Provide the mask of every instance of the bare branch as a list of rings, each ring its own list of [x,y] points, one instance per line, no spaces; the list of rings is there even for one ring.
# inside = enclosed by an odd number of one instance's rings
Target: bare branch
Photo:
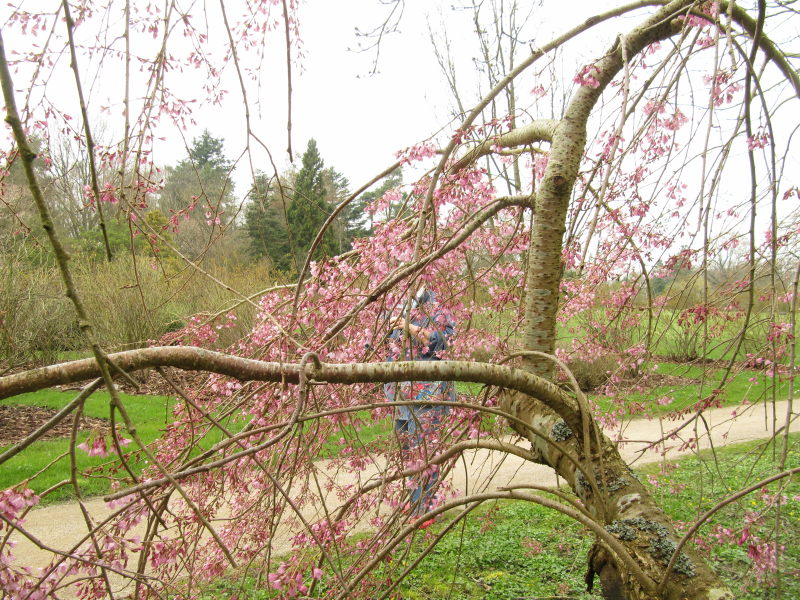
[[[348,384],[378,382],[438,380],[482,383],[519,391],[538,399],[562,417],[576,432],[581,430],[579,411],[574,400],[553,383],[520,370],[500,365],[457,361],[419,361],[380,363],[340,364],[321,363],[313,368],[299,364],[264,362],[193,347],[151,347],[111,354],[107,356],[119,369],[130,372],[157,367],[174,367],[187,370],[212,372],[236,378],[242,381],[266,381],[299,384],[302,373],[318,382]],[[97,376],[99,372],[95,359],[85,359],[36,369],[0,378],[0,399],[56,385],[83,381]]]

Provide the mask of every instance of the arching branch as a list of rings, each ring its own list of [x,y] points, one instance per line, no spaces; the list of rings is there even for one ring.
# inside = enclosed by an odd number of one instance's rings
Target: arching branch
[[[550,142],[559,122],[551,119],[541,119],[506,133],[484,141],[470,151],[464,156],[455,162],[450,168],[450,172],[455,172],[462,169],[471,164],[481,157],[493,152],[493,148],[513,148],[538,142]]]
[[[515,390],[538,399],[564,419],[574,431],[581,431],[580,417],[576,401],[551,382],[520,370],[501,365],[456,361],[399,361],[387,363],[330,364],[306,365],[303,372],[318,382],[345,384],[436,380],[481,383]],[[258,361],[194,347],[152,347],[107,355],[108,359],[121,371],[130,372],[150,368],[170,366],[186,370],[211,372],[245,381],[267,381],[300,384],[301,364],[295,364]],[[97,377],[99,371],[95,359],[84,359],[31,370],[0,378],[0,399],[61,384],[72,383]]]

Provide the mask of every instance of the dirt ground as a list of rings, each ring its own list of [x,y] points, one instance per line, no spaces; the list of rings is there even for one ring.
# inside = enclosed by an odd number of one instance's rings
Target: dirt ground
[[[51,418],[57,411],[53,409],[21,405],[0,405],[0,447],[16,443],[22,440]],[[161,395],[175,396],[175,392],[171,385],[153,369],[136,374],[132,382],[121,380],[117,382],[119,389],[127,394]],[[175,369],[165,369],[171,381],[184,389],[200,389],[207,374],[187,372]],[[70,437],[73,425],[73,418],[67,418],[45,434],[39,439],[49,439]],[[106,433],[109,428],[107,419],[87,417],[83,416],[79,424],[79,431],[98,430]],[[73,391],[77,394],[88,381],[56,387],[64,391]]]
[[[24,439],[59,411],[52,409],[32,406],[18,405],[0,405],[0,447],[16,443]],[[45,433],[41,439],[50,439],[70,436],[73,425],[73,418],[67,418]],[[81,431],[94,429],[106,432],[109,428],[107,419],[84,417],[80,420],[79,427]]]

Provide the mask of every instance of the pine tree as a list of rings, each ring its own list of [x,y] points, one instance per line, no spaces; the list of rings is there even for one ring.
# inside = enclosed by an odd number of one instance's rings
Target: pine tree
[[[275,268],[285,272],[292,269],[293,263],[287,224],[279,187],[265,175],[258,174],[248,194],[248,203],[245,209],[245,229],[250,239],[249,252],[255,258],[268,258]]]
[[[225,157],[223,139],[213,137],[208,130],[204,130],[200,136],[192,141],[192,145],[188,152],[189,158],[181,162],[193,162],[197,169],[209,168],[216,171],[218,170],[228,172],[231,168],[231,162]]]
[[[292,200],[287,211],[288,226],[291,233],[292,248],[298,265],[302,265],[314,239],[332,210],[326,194],[324,171],[324,163],[319,153],[315,140],[311,139],[302,158],[302,166],[296,176]],[[324,256],[333,256],[339,253],[340,249],[335,232],[332,228],[324,237],[314,256],[315,260]]]
[[[369,215],[366,209],[370,204],[384,196],[387,192],[401,187],[403,183],[402,167],[398,168],[383,179],[378,187],[365,192],[349,206],[344,217],[347,224],[350,240],[359,237],[365,237],[372,234],[373,220],[376,216],[382,220],[386,220],[395,217],[401,206],[394,203],[386,208],[388,209],[379,215]]]
[[[181,252],[194,259],[198,257],[215,258],[223,256],[224,252],[218,243],[213,243],[223,229],[233,232],[235,228],[230,227],[236,208],[231,176],[232,164],[224,155],[224,140],[212,136],[207,130],[198,137],[193,139],[186,158],[178,162],[175,167],[167,167],[165,173],[166,183],[160,195],[158,206],[168,219],[179,213],[180,230],[175,237]],[[216,249],[209,252],[209,246]]]
[[[328,205],[333,209],[346,199],[350,195],[348,179],[333,168],[329,167],[323,171],[323,177]],[[344,208],[331,225],[337,248],[339,252],[346,252],[352,248],[351,241],[354,236],[351,230],[351,214],[358,199]]]

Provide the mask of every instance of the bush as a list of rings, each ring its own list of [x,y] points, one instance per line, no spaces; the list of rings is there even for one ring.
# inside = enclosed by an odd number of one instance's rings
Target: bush
[[[58,271],[51,266],[31,263],[26,252],[20,248],[7,248],[0,259],[0,364],[10,367],[29,362],[55,362],[62,351],[74,349],[80,343],[81,337],[73,307],[65,296]]]
[[[74,280],[98,338],[111,351],[141,346],[171,331],[180,330],[192,315],[202,313],[210,315],[226,311],[241,301],[240,296],[208,280],[204,275],[188,269],[181,271],[172,262],[165,265],[152,264],[152,258],[138,257],[135,263],[131,255],[120,255],[112,261],[72,261]],[[86,350],[87,344],[77,325],[74,307],[64,294],[60,273],[54,265],[32,260],[24,251],[5,248],[0,259],[0,364],[9,367],[21,364],[56,362],[63,359],[63,352]],[[269,286],[274,278],[266,264],[251,265],[209,266],[212,275],[247,296]],[[222,348],[234,343],[251,330],[257,307],[245,302],[234,308],[237,318],[233,327],[221,329],[217,347]]]
[[[582,391],[592,391],[606,384],[612,375],[618,371],[620,367],[620,361],[612,354],[605,354],[593,360],[575,359],[570,360],[567,364]]]
[[[88,290],[84,295],[86,305],[102,339],[112,347],[138,347],[169,332],[178,330],[194,314],[215,314],[237,304],[241,299],[238,295],[211,281],[201,273],[187,269],[183,271],[164,271],[157,265],[151,265],[151,261],[139,259],[135,270],[132,258],[128,255],[118,257],[112,263],[103,262],[84,267],[76,276],[82,289]],[[212,265],[209,270],[214,277],[246,295],[267,287],[271,281],[268,268],[264,266],[229,267]],[[221,329],[218,347],[224,347],[239,339],[251,329],[256,310],[250,303],[243,303],[235,309],[237,318],[235,327]],[[116,310],[108,311],[107,306],[114,306]]]

